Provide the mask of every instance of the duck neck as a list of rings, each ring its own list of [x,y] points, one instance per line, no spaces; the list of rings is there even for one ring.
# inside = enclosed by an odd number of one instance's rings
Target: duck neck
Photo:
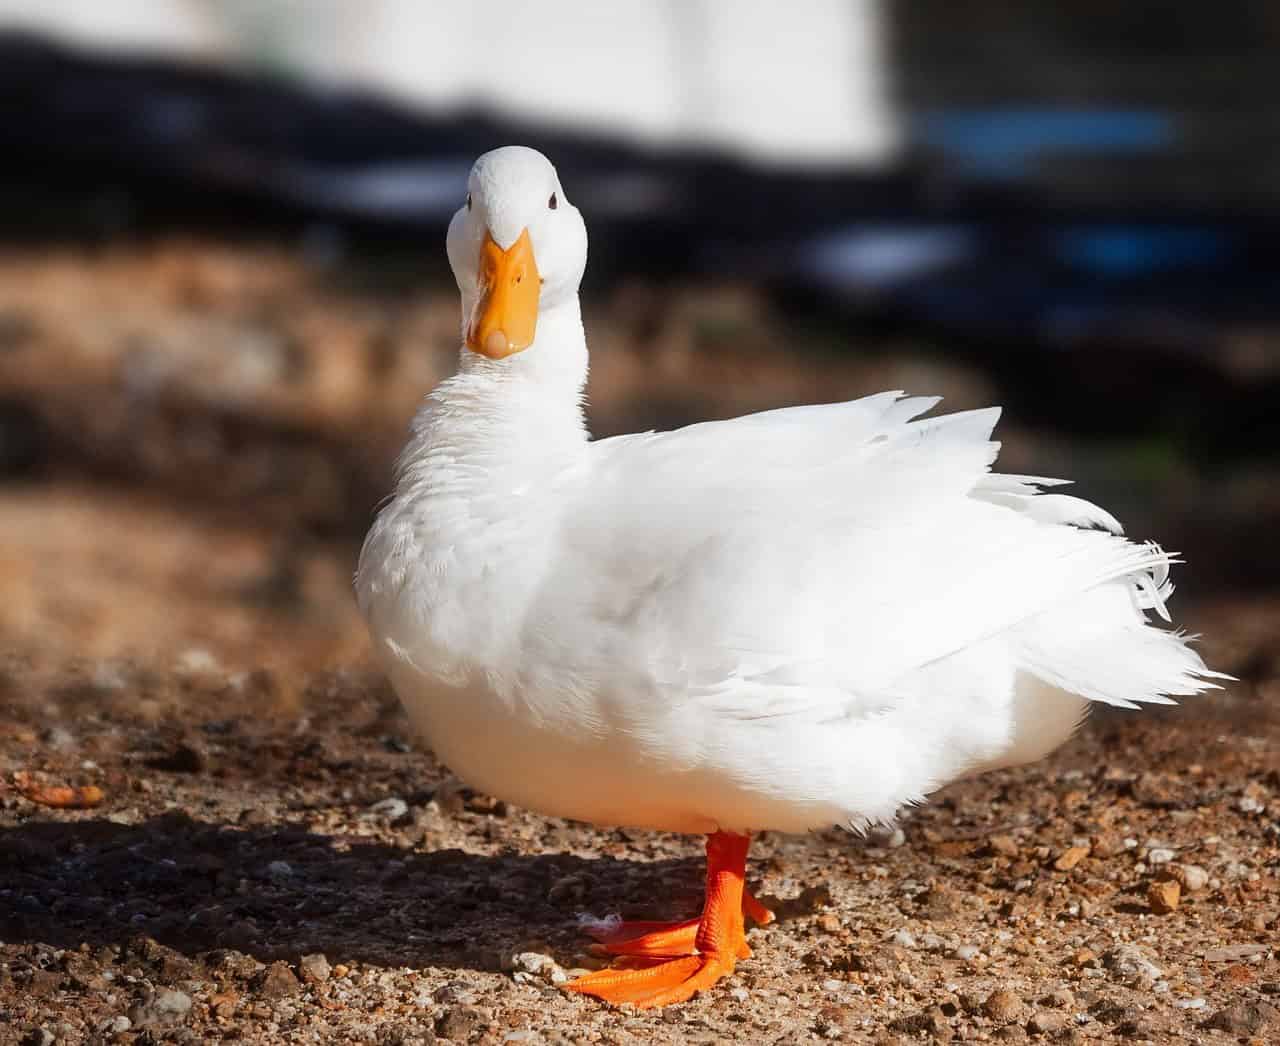
[[[583,411],[583,394],[587,373],[587,350],[577,295],[541,313],[534,342],[526,349],[502,360],[493,360],[462,347],[458,372],[431,392],[413,421],[412,434],[397,467],[397,494],[428,491],[463,493],[482,487],[486,489],[521,489],[571,464],[582,454],[589,438]]]

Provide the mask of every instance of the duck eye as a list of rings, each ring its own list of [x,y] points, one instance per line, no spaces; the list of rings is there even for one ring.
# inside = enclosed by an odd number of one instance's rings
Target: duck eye
[[[472,196],[469,192],[466,197],[466,208],[471,211],[472,205]]]
[[[554,210],[558,207],[557,193],[553,192],[548,201],[548,205],[549,209]]]

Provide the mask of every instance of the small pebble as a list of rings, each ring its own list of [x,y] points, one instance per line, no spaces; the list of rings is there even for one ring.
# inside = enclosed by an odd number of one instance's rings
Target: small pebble
[[[908,949],[915,949],[917,946],[917,942],[914,936],[910,932],[905,929],[901,929],[892,936],[892,943],[897,946]]]
[[[1181,887],[1175,879],[1150,883],[1147,893],[1147,900],[1152,911],[1157,914],[1169,914],[1179,907]]]
[[[192,998],[184,992],[173,990],[162,990],[156,997],[154,1007],[158,1012],[184,1016],[192,1007]]]
[[[185,1019],[193,1006],[191,997],[183,992],[172,990],[162,990],[148,1000],[139,1003],[131,1008],[128,1015],[132,1026],[143,1027],[176,1023]]]
[[[554,984],[564,984],[569,978],[561,966],[550,956],[545,954],[530,951],[516,954],[512,960],[513,978],[518,983],[529,983],[534,980],[540,980]]]
[[[1155,848],[1148,851],[1146,859],[1149,864],[1153,866],[1167,864],[1175,860],[1176,854],[1174,850],[1166,848]]]
[[[274,860],[268,864],[266,871],[269,878],[273,880],[280,881],[289,879],[293,874],[293,868],[288,862],[281,860]]]
[[[1022,999],[1015,993],[1006,989],[1001,989],[991,993],[982,1004],[982,1011],[984,1015],[995,1021],[1005,1022],[1017,1019],[1023,1008]]]
[[[1125,1037],[1132,1037],[1144,1039],[1149,1039],[1153,1031],[1153,1025],[1149,1019],[1141,1015],[1135,1015],[1119,1022],[1115,1027],[1116,1034]]]
[[[1066,1019],[1061,1013],[1040,1011],[1034,1014],[1027,1023],[1027,1030],[1036,1035],[1052,1035],[1064,1028],[1066,1024]]]
[[[1188,893],[1193,893],[1204,889],[1208,883],[1209,879],[1207,871],[1202,867],[1192,864],[1180,864],[1175,870],[1175,874],[1184,890]]]
[[[1206,1005],[1206,1000],[1200,996],[1193,998],[1186,998],[1177,1000],[1175,1004],[1177,1008],[1191,1010],[1198,1010],[1203,1009]]]
[[[1106,956],[1106,967],[1123,982],[1149,980],[1153,982],[1163,976],[1163,971],[1157,966],[1135,945],[1126,943],[1114,947]]]
[[[281,961],[277,961],[270,964],[256,979],[256,987],[263,997],[271,1000],[284,998],[298,992],[301,986],[297,978],[287,964]]]
[[[1239,1037],[1253,1036],[1264,1030],[1280,1030],[1280,1010],[1266,1003],[1260,1002],[1256,1003],[1238,1002],[1219,1011],[1207,1022],[1206,1027],[1218,1029]]]
[[[480,1028],[484,1021],[482,1014],[477,1009],[467,1006],[455,1006],[444,1011],[436,1021],[436,1030],[439,1035],[458,1042],[466,1042]]]
[[[978,957],[980,950],[978,947],[972,944],[961,944],[954,949],[952,954],[957,958],[964,961],[970,961]]]
[[[210,674],[218,672],[221,666],[215,656],[207,650],[200,648],[189,648],[178,657],[177,668],[184,673],[197,674]]]
[[[476,1002],[476,996],[464,982],[456,981],[441,986],[433,992],[433,998],[437,1003],[446,1004],[456,1003],[466,1005]]]
[[[1072,846],[1063,852],[1054,863],[1055,870],[1068,871],[1077,866],[1090,852],[1090,846]]]
[[[323,983],[329,980],[332,970],[326,956],[322,953],[314,953],[303,956],[299,962],[299,971],[304,982],[315,984]]]
[[[408,803],[400,797],[389,797],[372,804],[364,815],[365,819],[380,819],[389,822],[394,822],[408,814]]]
[[[1206,950],[1203,956],[1206,962],[1237,962],[1258,955],[1265,954],[1269,949],[1268,944],[1250,943],[1224,946]]]

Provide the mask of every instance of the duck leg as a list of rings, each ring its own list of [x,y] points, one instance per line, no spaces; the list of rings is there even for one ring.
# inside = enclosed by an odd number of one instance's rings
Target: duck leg
[[[624,968],[612,968],[588,974],[564,985],[565,989],[592,995],[615,1004],[628,1002],[645,1009],[685,1001],[733,971],[737,960],[751,955],[744,934],[744,911],[758,921],[766,921],[773,916],[745,891],[745,866],[750,836],[718,832],[707,837],[707,892],[701,917],[686,923],[640,925],[640,935],[606,945],[611,952],[622,955],[630,965]],[[692,955],[688,945],[692,930]],[[629,945],[636,950],[618,951]]]

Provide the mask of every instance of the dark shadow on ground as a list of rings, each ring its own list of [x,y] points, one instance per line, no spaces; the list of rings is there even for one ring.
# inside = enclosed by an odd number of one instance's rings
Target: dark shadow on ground
[[[626,917],[683,918],[695,912],[701,896],[701,859],[646,862],[555,855],[486,857],[452,849],[423,852],[360,839],[326,837],[298,826],[240,828],[172,813],[134,826],[101,821],[33,822],[0,833],[0,940],[70,949],[125,946],[147,936],[190,958],[221,949],[244,952],[264,962],[323,951],[332,961],[390,966],[498,969],[513,950],[544,949],[566,962],[585,948],[576,926],[576,913],[621,911]]]

